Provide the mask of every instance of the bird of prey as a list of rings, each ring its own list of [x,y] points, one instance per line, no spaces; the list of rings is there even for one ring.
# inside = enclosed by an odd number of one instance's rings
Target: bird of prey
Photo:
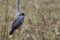
[[[22,23],[23,25],[24,19],[25,14],[24,13],[20,13],[18,17],[16,18],[12,24],[12,27],[10,32],[9,35],[12,35],[16,29],[18,29],[20,25],[21,27]]]

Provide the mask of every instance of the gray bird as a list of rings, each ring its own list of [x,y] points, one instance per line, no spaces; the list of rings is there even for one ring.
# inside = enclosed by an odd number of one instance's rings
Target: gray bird
[[[24,13],[20,13],[18,17],[16,18],[12,24],[12,27],[10,32],[9,35],[12,35],[16,29],[18,29],[20,25],[21,27],[22,23],[23,25],[24,19],[25,14]]]

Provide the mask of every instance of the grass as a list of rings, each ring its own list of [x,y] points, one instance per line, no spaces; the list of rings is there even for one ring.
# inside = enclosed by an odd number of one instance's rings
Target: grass
[[[21,28],[21,33],[20,33],[20,36],[18,35],[19,34],[19,31],[18,30],[14,33],[13,37],[11,38],[11,40],[19,40],[19,36],[21,40],[28,40],[29,39],[29,40],[56,40],[59,39],[59,36],[56,34],[56,32],[55,32],[57,30],[56,27],[58,28],[58,31],[60,33],[60,30],[59,30],[60,28],[59,28],[60,26],[58,26],[60,24],[60,6],[59,6],[60,5],[60,2],[58,0],[55,2],[55,0],[21,0],[21,10],[24,12],[24,11],[26,16],[25,16],[24,24],[22,25],[22,28]],[[8,24],[8,30],[4,28],[6,28],[6,24],[5,24],[5,15],[6,14],[5,11],[6,9],[5,9],[5,5],[4,4],[6,2],[2,1],[2,3],[0,3],[0,31],[2,31],[2,32],[0,32],[0,38],[1,38],[1,40],[3,40],[4,38],[6,38],[7,34],[6,32],[8,32],[9,34],[13,20],[16,18],[17,15],[18,15],[17,10],[16,10],[16,0],[13,0],[12,1],[10,0],[8,1],[9,3],[8,3],[9,5],[8,6],[9,6],[8,13],[6,17],[8,17],[8,23],[7,24]],[[58,20],[58,22],[56,20]],[[10,39],[8,36],[9,39]],[[51,14],[53,14],[51,15]],[[31,19],[29,20],[29,19]],[[57,25],[57,24],[59,24]],[[58,22],[59,22],[59,23]],[[5,34],[6,34],[6,35]]]

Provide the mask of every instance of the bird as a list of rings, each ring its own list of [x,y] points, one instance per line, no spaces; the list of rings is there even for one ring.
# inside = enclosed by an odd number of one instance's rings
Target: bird
[[[18,17],[13,21],[11,30],[9,34],[10,35],[12,35],[16,29],[18,29],[20,25],[21,27],[22,23],[23,25],[24,19],[25,14],[23,13],[19,13]]]

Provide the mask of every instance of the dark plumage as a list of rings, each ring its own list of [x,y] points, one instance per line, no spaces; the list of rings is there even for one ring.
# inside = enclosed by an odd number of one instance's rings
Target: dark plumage
[[[20,25],[21,27],[22,23],[23,25],[24,19],[25,14],[24,13],[20,13],[19,15],[13,23],[12,26],[11,30],[9,34],[10,35],[12,35],[17,28],[19,28]]]

